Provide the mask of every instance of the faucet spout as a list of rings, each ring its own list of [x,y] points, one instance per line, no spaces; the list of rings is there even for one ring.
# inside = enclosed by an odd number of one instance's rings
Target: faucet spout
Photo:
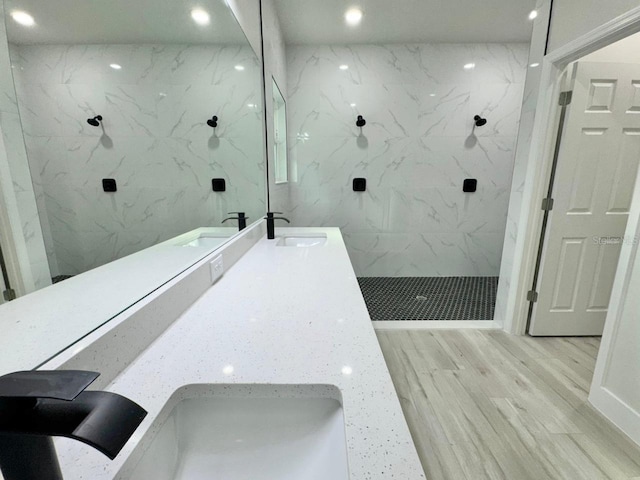
[[[25,480],[29,478],[58,479],[59,468],[51,437],[60,436],[74,439],[89,445],[113,460],[121,450],[148,413],[134,402],[113,392],[83,390],[99,375],[92,372],[34,371],[11,374],[0,378],[0,469],[6,480]],[[42,470],[51,471],[46,477],[33,476]],[[47,467],[43,469],[42,462],[47,463]]]

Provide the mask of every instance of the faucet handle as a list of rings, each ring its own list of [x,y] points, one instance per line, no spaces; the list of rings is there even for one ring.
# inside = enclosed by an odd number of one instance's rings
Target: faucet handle
[[[240,217],[240,218],[245,217],[246,213],[247,212],[228,212],[229,215],[236,214]]]
[[[21,371],[8,374],[0,377],[0,398],[46,398],[69,401],[73,400],[101,375],[97,372],[70,370],[37,371]]]

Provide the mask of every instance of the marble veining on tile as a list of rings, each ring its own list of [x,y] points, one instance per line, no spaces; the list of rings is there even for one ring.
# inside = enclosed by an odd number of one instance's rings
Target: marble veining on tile
[[[288,46],[287,51],[290,161],[298,179],[291,186],[291,216],[297,226],[340,226],[356,272],[360,276],[498,276],[503,243],[529,48],[527,44],[416,44],[408,45]],[[479,191],[471,195],[461,192],[464,178],[477,178]],[[351,191],[351,179],[365,176],[368,188],[363,194]],[[489,119],[486,127],[473,128],[476,113]],[[361,131],[355,124],[356,115],[363,115],[368,123]],[[474,69],[463,69],[469,63],[475,63]]]
[[[198,227],[218,226],[229,211],[245,211],[253,222],[265,212],[265,176],[259,63],[248,46],[150,45],[11,45],[11,56],[28,157],[52,276],[78,274]],[[115,178],[118,183],[118,193],[106,194],[102,191],[101,178]],[[227,192],[212,192],[211,179],[215,177],[226,178]],[[102,114],[104,129],[89,126],[85,119]],[[214,114],[219,117],[219,125],[214,131],[204,123]],[[120,63],[121,70],[110,69],[110,63]],[[236,65],[245,66],[241,72],[235,69]]]

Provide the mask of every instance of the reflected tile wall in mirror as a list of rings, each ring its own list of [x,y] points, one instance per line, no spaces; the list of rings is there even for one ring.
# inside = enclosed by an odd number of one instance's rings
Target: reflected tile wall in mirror
[[[257,219],[264,211],[264,167],[260,128],[262,112],[258,78],[260,74],[259,64],[250,46],[126,45],[89,45],[69,46],[11,45],[11,55],[28,156],[31,167],[52,276],[80,273],[198,227],[219,225],[229,211],[246,211],[250,218]],[[102,192],[101,178],[117,178],[119,191],[111,196]],[[225,193],[212,192],[212,177],[226,178],[228,187]],[[103,115],[102,127],[93,127],[85,120],[97,114]],[[205,123],[215,114],[220,123],[215,130]],[[110,64],[122,66],[117,71]]]

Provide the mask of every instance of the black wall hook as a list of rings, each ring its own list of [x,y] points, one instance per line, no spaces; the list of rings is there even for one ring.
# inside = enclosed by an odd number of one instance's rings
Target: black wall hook
[[[215,114],[211,119],[207,120],[207,125],[213,128],[216,128],[218,124],[218,118]]]
[[[475,124],[477,127],[481,127],[485,125],[486,125],[487,121],[484,117],[483,119],[480,115],[475,115],[474,118]]]
[[[103,119],[104,118],[100,115],[96,115],[95,117],[87,119],[87,123],[92,126],[96,127],[100,126],[100,123]]]
[[[361,114],[357,116],[356,126],[361,128],[362,127],[366,125],[366,121]]]

